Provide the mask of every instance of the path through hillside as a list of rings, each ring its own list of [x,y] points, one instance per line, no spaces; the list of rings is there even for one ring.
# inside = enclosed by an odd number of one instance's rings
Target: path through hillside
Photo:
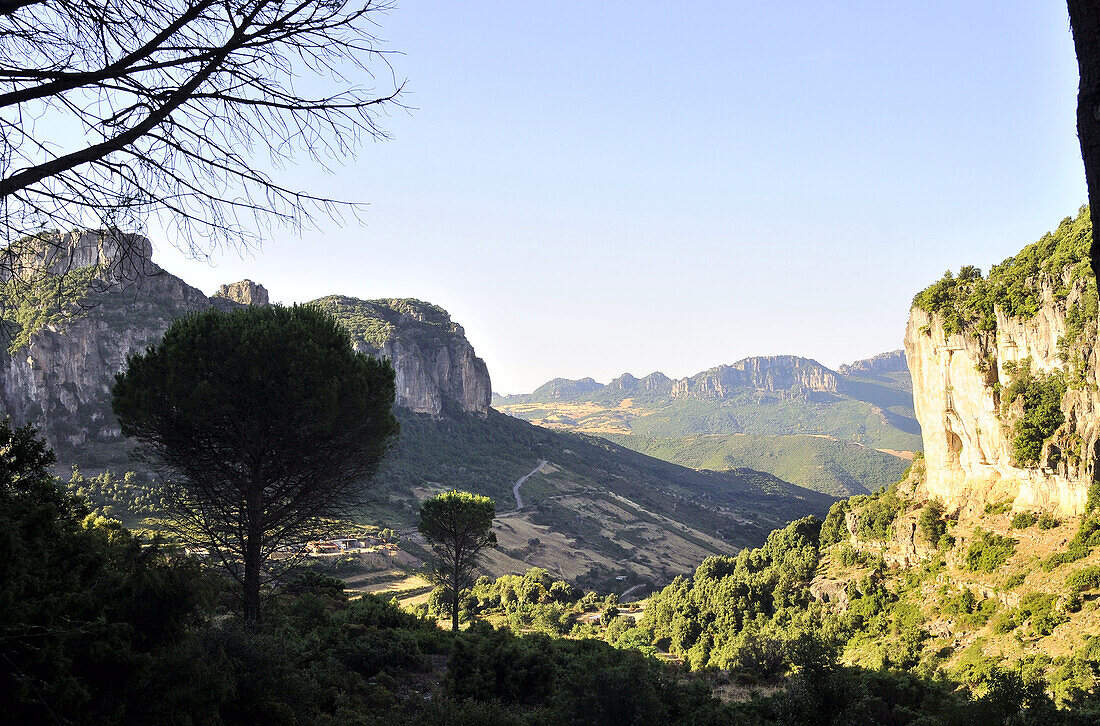
[[[542,469],[548,462],[547,460],[540,460],[537,466],[530,472],[516,481],[513,487],[513,491],[516,501],[516,510],[522,510],[523,506],[523,502],[519,491],[522,484],[530,477]]]

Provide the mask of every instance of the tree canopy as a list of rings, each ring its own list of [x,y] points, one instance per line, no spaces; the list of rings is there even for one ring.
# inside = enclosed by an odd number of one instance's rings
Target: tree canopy
[[[391,411],[395,390],[391,364],[353,351],[348,334],[332,317],[316,308],[271,306],[228,312],[210,310],[184,318],[171,325],[160,343],[129,357],[126,369],[116,377],[112,403],[124,435],[134,438],[147,458],[164,467],[171,483],[167,498],[176,528],[186,540],[202,547],[241,584],[244,613],[251,619],[259,618],[261,584],[285,570],[289,555],[309,539],[323,518],[343,515],[360,500],[363,489],[399,432]],[[275,561],[271,557],[282,548],[292,548]]]

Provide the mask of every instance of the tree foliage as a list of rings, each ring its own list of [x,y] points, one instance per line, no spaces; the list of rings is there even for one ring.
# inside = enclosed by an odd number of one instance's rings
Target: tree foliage
[[[1002,406],[1006,409],[1019,402],[1024,412],[1014,421],[1012,431],[1012,447],[1014,463],[1018,466],[1033,466],[1041,463],[1043,446],[1065,420],[1065,415],[1062,409],[1062,400],[1066,392],[1064,376],[1060,372],[1044,373],[1032,373],[1030,358],[1022,361],[1005,363],[1005,370],[1013,379],[1002,395]]]
[[[1080,305],[1085,310],[1096,310],[1096,288],[1089,255],[1093,229],[1088,207],[1082,207],[1076,218],[1065,218],[1053,233],[1049,233],[1014,256],[993,267],[987,277],[983,277],[980,269],[965,265],[955,276],[948,270],[941,279],[920,292],[914,298],[912,306],[941,317],[945,334],[949,336],[965,331],[975,332],[996,330],[996,309],[1000,309],[1007,317],[1032,318],[1043,304],[1043,284],[1051,288],[1056,299],[1065,299],[1076,280],[1085,280],[1085,298]]]
[[[65,493],[50,473],[53,455],[30,427],[12,429],[6,421],[0,421],[0,582],[0,709],[12,723],[120,723],[126,718],[150,723],[160,721],[158,699],[147,699],[147,689],[162,686],[156,663],[171,661],[179,652],[179,644],[200,608],[209,605],[212,589],[192,561],[166,558],[161,546],[135,538],[116,522],[90,515],[79,499]]]
[[[323,518],[345,513],[359,501],[364,487],[399,431],[391,410],[395,392],[391,364],[354,352],[347,333],[327,314],[312,308],[271,306],[228,312],[210,310],[176,321],[158,344],[130,357],[115,383],[113,405],[124,434],[136,439],[145,455],[165,469],[165,477],[171,480],[169,507],[177,530],[188,541],[202,547],[241,585],[243,609],[252,620],[259,617],[261,584],[287,568],[288,557],[272,558],[281,549],[302,547]]]

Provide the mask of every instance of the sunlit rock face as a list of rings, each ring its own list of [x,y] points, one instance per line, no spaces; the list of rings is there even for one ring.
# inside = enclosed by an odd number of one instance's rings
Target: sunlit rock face
[[[463,328],[451,320],[449,313],[436,305],[413,299],[362,300],[343,296],[330,296],[313,302],[334,315],[350,331],[356,350],[390,360],[395,369],[397,404],[417,412],[438,415],[448,407],[480,415],[487,415],[491,398],[491,382],[486,364],[477,355],[465,336]]]
[[[1097,359],[1093,347],[1095,327],[1065,354],[1071,360],[1078,355],[1077,371],[1084,379],[1070,386],[1060,404],[1066,421],[1045,444],[1037,466],[1019,467],[1013,460],[1013,426],[1023,413],[1021,402],[1002,402],[1001,395],[1012,379],[1004,367],[1010,362],[1030,359],[1032,371],[1074,373],[1059,354],[1059,341],[1066,334],[1066,312],[1084,293],[1084,280],[1071,284],[1067,296],[1058,300],[1048,284],[1042,287],[1042,304],[1035,316],[1025,319],[1008,317],[997,307],[995,331],[966,330],[946,337],[941,317],[913,308],[905,334],[905,354],[912,379],[915,410],[922,430],[927,469],[926,495],[940,498],[952,508],[982,508],[985,503],[1014,500],[1014,509],[1042,509],[1064,516],[1083,513],[1092,480],[1097,441],[1100,436],[1100,396],[1097,392]]]
[[[269,305],[269,294],[265,287],[250,280],[246,279],[235,283],[221,285],[213,297],[222,298],[244,305]]]
[[[126,236],[124,245],[99,232],[57,234],[40,248],[29,247],[14,258],[19,280],[40,280],[25,286],[12,282],[3,302],[5,319],[33,320],[33,330],[9,325],[0,354],[0,413],[18,425],[34,423],[60,455],[61,463],[77,460],[121,466],[126,459],[118,425],[109,403],[115,375],[125,367],[127,356],[156,343],[173,321],[189,313],[213,307],[228,310],[270,303],[266,288],[249,280],[223,286],[212,298],[152,263],[152,244],[144,237]],[[439,414],[448,405],[484,415],[488,411],[491,386],[486,367],[465,338],[463,330],[441,308],[417,301],[386,300],[369,303],[376,336],[352,336],[359,350],[391,359],[397,373],[397,404],[422,413]],[[42,275],[69,274],[69,280],[80,280],[79,294],[57,297],[42,294],[35,284],[57,285],[56,278]],[[340,320],[350,329],[355,325],[346,317]],[[41,307],[40,314],[27,315],[29,309]]]

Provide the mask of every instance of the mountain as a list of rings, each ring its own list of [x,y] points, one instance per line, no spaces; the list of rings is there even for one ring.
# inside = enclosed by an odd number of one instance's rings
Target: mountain
[[[550,431],[500,414],[490,408],[491,384],[487,368],[444,308],[414,299],[363,300],[334,294],[309,303],[329,311],[347,328],[358,351],[390,359],[395,367],[401,438],[373,484],[362,521],[407,530],[403,545],[414,554],[424,554],[414,531],[419,501],[435,492],[455,487],[493,496],[501,516],[496,527],[501,546],[489,559],[489,571],[498,574],[540,565],[577,581],[595,583],[625,575],[657,582],[690,569],[702,558],[759,542],[771,528],[809,512],[825,513],[832,500],[759,471],[699,472],[651,458],[597,438]],[[110,389],[128,354],[156,342],[174,318],[213,306],[225,309],[269,302],[266,289],[248,280],[225,286],[211,298],[153,264],[151,244],[143,238],[128,238],[122,246],[110,235],[86,231],[57,237],[21,263],[23,278],[0,281],[7,344],[0,358],[0,407],[16,424],[35,423],[58,453],[61,473],[76,465],[87,475],[137,468],[132,487],[155,490],[149,474],[133,461],[110,408]],[[115,513],[131,522],[156,511],[127,511],[127,502],[151,500],[146,494],[130,496],[113,484]],[[512,485],[547,461],[523,483],[520,510]],[[119,261],[120,249],[140,251]]]
[[[722,470],[744,466],[768,472],[799,485],[833,495],[850,495],[874,490],[900,477],[914,451],[921,449],[920,428],[915,419],[904,352],[894,351],[832,370],[813,360],[791,355],[748,358],[674,381],[658,371],[640,379],[627,373],[602,386],[589,378],[578,381],[556,379],[523,396],[494,396],[492,405],[500,411],[550,428],[596,434],[633,449],[691,467]]]

